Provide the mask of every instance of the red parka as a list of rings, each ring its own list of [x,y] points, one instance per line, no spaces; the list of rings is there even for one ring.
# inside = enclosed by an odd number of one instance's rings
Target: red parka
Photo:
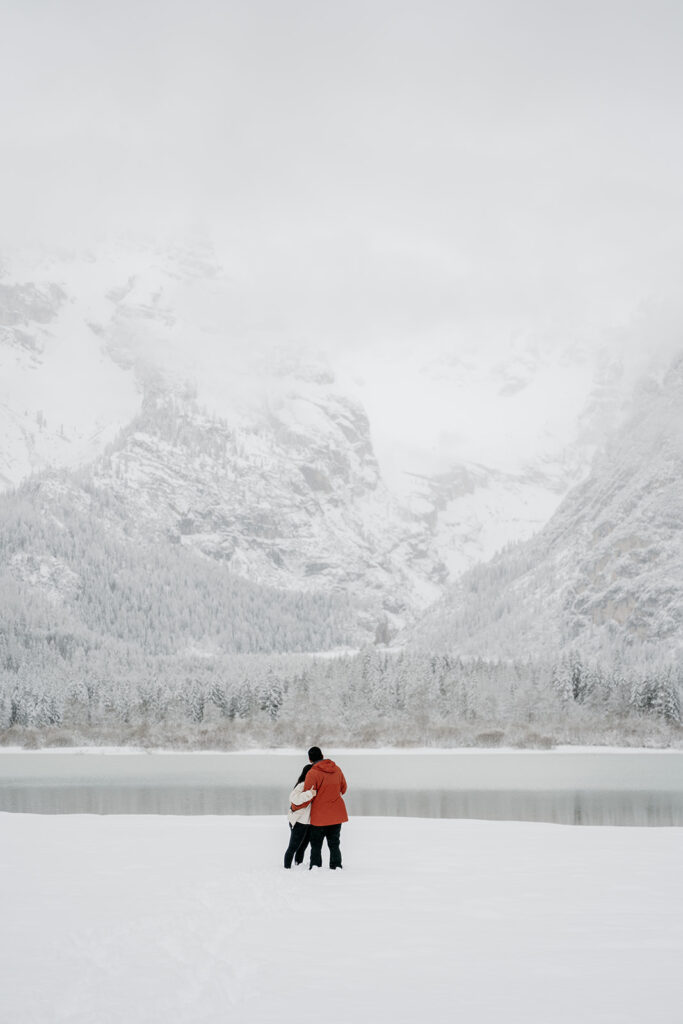
[[[341,770],[331,759],[324,759],[314,764],[307,774],[305,782],[306,790],[316,789],[317,793],[311,804],[311,813],[310,822],[311,826],[325,826],[343,823],[348,821],[348,815],[342,794],[346,793],[347,783]]]

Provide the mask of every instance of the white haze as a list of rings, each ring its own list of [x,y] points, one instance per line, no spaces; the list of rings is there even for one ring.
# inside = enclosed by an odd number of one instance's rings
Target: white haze
[[[584,400],[596,366],[621,354],[632,377],[658,351],[681,343],[676,295],[683,261],[683,198],[681,117],[683,8],[677,2],[633,0],[405,3],[150,2],[95,4],[86,0],[12,0],[4,5],[0,53],[0,216],[6,246],[93,247],[121,238],[172,240],[189,235],[210,238],[226,274],[222,334],[186,355],[206,377],[236,351],[295,346],[324,355],[367,405],[385,465],[396,442],[403,448],[402,464],[422,463],[427,450],[434,470],[456,455],[508,466],[544,433],[572,435],[568,423]],[[534,415],[520,416],[520,402],[501,415],[493,369],[507,366],[514,375],[531,352],[553,367],[537,376]],[[486,385],[459,395],[457,361],[478,365]],[[475,417],[478,437],[465,436]]]

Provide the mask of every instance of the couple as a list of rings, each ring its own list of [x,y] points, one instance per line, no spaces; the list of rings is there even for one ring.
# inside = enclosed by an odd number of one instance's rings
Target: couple
[[[309,764],[305,766],[290,797],[289,819],[291,832],[290,842],[284,857],[284,867],[290,869],[293,858],[296,864],[301,864],[309,841],[311,848],[309,868],[322,867],[322,840],[327,839],[331,869],[342,868],[340,845],[341,824],[349,820],[342,795],[347,791],[347,783],[341,770],[331,759],[325,759],[319,747],[315,746],[308,750]]]

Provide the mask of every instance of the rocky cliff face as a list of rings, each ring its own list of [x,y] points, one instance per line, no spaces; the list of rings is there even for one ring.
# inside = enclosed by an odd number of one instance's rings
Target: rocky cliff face
[[[295,401],[301,418],[293,419],[291,403],[273,410],[257,430],[234,427],[205,413],[190,400],[163,396],[147,399],[142,413],[122,434],[113,447],[86,471],[94,487],[108,495],[113,509],[132,531],[155,537],[158,542],[179,545],[218,562],[237,575],[274,587],[303,591],[342,591],[354,596],[360,617],[372,630],[384,616],[399,623],[436,596],[444,572],[422,523],[401,510],[381,481],[369,439],[367,419],[358,407],[331,392],[328,382],[307,381],[305,400],[300,394]]]
[[[622,393],[618,367],[608,360],[597,372],[587,361],[564,354],[557,365],[541,352],[515,353],[493,368],[470,357],[424,368],[437,383],[445,415],[455,417],[453,430],[463,436],[462,455],[441,467],[413,465],[398,487],[387,477],[372,440],[378,424],[370,421],[358,396],[352,398],[328,361],[240,322],[238,291],[206,245],[161,250],[121,247],[93,254],[7,260],[0,274],[0,488],[9,488],[49,468],[70,471],[74,503],[80,504],[83,481],[100,493],[110,526],[117,534],[143,537],[161,547],[181,547],[255,583],[303,593],[347,593],[356,605],[363,636],[387,639],[440,597],[447,584],[509,542],[528,537],[547,521],[570,486],[582,478],[598,441],[617,416]],[[560,403],[563,415],[550,424],[546,410]],[[405,422],[417,417],[407,392]],[[27,569],[24,575],[37,586],[41,575]],[[512,429],[514,445],[496,441]],[[45,516],[50,488],[41,489]]]
[[[464,576],[422,623],[414,636],[419,643],[477,655],[534,656],[573,648],[596,654],[639,647],[656,654],[683,650],[683,367],[683,358],[677,360],[659,385],[651,381],[637,393],[631,416],[604,453],[598,456],[588,479],[571,491],[544,529],[529,542],[517,545]]]

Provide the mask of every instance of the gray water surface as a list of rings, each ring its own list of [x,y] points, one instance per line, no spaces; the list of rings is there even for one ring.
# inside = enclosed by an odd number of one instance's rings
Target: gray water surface
[[[349,786],[347,797],[348,814],[539,821],[593,825],[683,826],[683,752],[657,751],[482,751],[347,753],[329,753],[343,767]],[[118,814],[285,814],[288,795],[306,758],[288,753],[140,754],[1,752],[0,757],[0,811],[52,814],[77,813]]]

